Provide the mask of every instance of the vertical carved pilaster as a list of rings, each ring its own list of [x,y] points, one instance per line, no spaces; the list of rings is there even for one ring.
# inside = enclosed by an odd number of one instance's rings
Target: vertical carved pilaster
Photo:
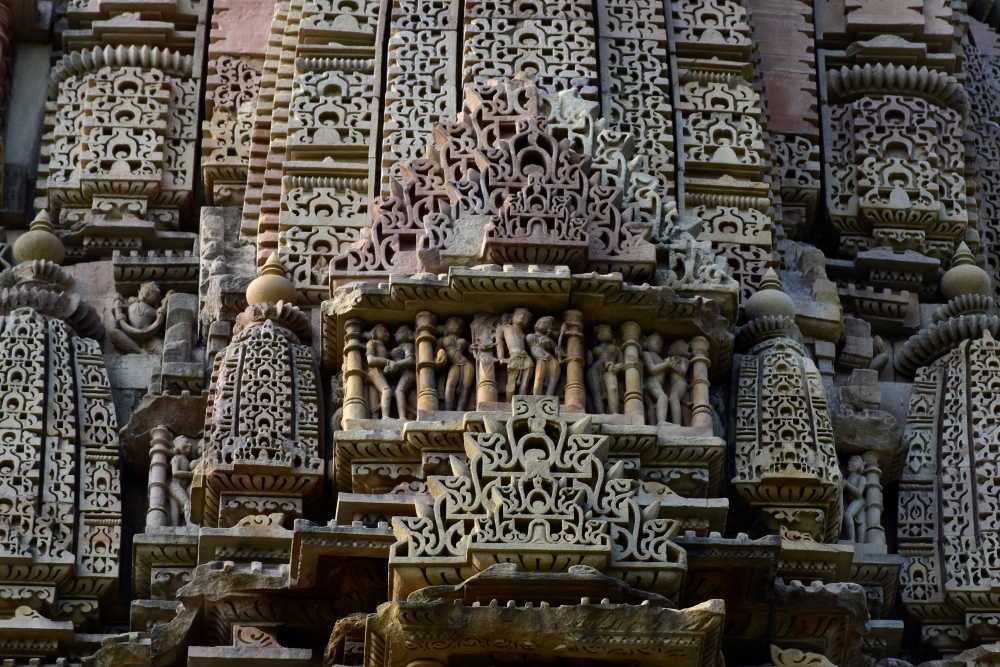
[[[583,312],[576,310],[569,310],[563,314],[566,342],[566,368],[565,411],[570,412],[581,412],[585,411],[586,398],[584,376]]]
[[[710,383],[708,376],[710,362],[708,357],[709,343],[705,337],[697,336],[690,341],[690,348],[692,353],[691,364],[691,390],[692,406],[691,427],[712,427],[712,419],[709,395]]]
[[[170,525],[168,506],[168,491],[169,463],[171,439],[171,434],[168,429],[163,426],[159,426],[151,431],[150,464],[148,487],[149,505],[146,516],[146,529]]]
[[[436,328],[437,320],[436,315],[428,311],[421,311],[416,318],[417,368],[417,403],[418,411],[430,411],[437,410],[439,406],[435,372],[436,368],[435,360],[436,344]]]
[[[624,411],[626,415],[644,415],[642,378],[641,335],[641,330],[637,322],[631,321],[623,324],[621,328],[623,364],[625,379]]]
[[[364,327],[363,321],[355,318],[347,321],[345,328],[345,338],[343,372],[344,391],[343,408],[343,420],[346,424],[351,420],[363,419],[367,417],[367,410],[365,398],[365,372],[364,368],[365,346],[363,337]]]

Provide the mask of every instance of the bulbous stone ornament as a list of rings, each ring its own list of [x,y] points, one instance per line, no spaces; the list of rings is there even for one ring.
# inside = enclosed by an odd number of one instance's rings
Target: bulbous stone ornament
[[[991,295],[992,288],[990,276],[985,270],[976,265],[974,256],[964,241],[958,247],[951,267],[943,276],[940,283],[940,290],[943,296],[949,301],[960,296],[975,295]]]
[[[273,252],[264,265],[259,276],[251,282],[247,289],[246,294],[248,304],[253,305],[263,303],[276,303],[280,301],[293,305],[297,305],[297,293],[292,282],[285,277],[285,272],[276,252]]]
[[[780,279],[773,268],[769,268],[761,282],[760,289],[747,300],[745,307],[746,320],[750,321],[767,316],[794,318],[796,313],[795,305],[791,297],[783,292]]]
[[[54,229],[47,211],[41,210],[31,224],[29,231],[21,235],[15,242],[13,248],[13,253],[17,262],[21,263],[39,260],[50,261],[60,266],[65,259],[66,253],[62,242],[54,233]]]

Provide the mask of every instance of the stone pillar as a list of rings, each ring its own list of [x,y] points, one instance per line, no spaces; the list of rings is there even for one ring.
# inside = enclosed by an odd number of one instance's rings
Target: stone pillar
[[[148,497],[149,503],[146,520],[146,528],[162,527],[171,525],[168,508],[168,488],[172,435],[169,430],[162,426],[158,426],[152,430],[151,435],[149,480],[148,485]]]
[[[621,345],[625,378],[624,413],[628,415],[644,415],[643,394],[641,344],[640,346],[641,331],[640,326],[635,321],[630,321],[623,324],[620,332],[622,341]]]
[[[696,336],[690,341],[691,359],[691,382],[690,386],[692,403],[691,427],[712,427],[712,418],[709,394],[710,382],[708,376],[710,362],[707,354],[709,350],[709,344],[706,338],[701,336]]]
[[[433,411],[439,408],[436,380],[436,355],[437,333],[436,329],[437,321],[436,315],[428,311],[422,311],[416,315],[417,373],[417,411]]]
[[[869,451],[861,456],[864,463],[864,474],[866,479],[865,504],[866,519],[865,523],[866,529],[863,541],[868,544],[886,545],[885,530],[881,524],[881,517],[883,509],[883,496],[881,482],[881,471],[878,464],[877,453]],[[862,535],[855,538],[860,542]]]
[[[343,373],[344,396],[343,401],[343,422],[367,418],[367,407],[365,397],[365,380],[366,376],[365,363],[364,322],[360,319],[355,318],[347,321],[345,325],[345,335]]]
[[[569,310],[564,313],[563,318],[566,340],[566,382],[564,403],[566,412],[585,412],[586,394],[584,376],[583,313],[578,310]]]

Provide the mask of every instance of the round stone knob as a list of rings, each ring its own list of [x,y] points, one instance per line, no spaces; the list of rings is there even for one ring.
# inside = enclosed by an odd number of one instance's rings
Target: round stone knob
[[[940,290],[943,296],[949,301],[959,296],[976,295],[988,296],[992,293],[991,278],[987,272],[975,264],[975,258],[966,244],[962,242],[957,249],[950,269],[945,273],[940,282]]]
[[[285,277],[285,272],[276,252],[273,252],[262,268],[260,276],[253,280],[247,288],[246,295],[248,304],[253,305],[261,303],[276,303],[280,301],[293,305],[297,304],[297,293],[292,282]]]
[[[767,316],[795,318],[796,309],[791,297],[783,292],[780,280],[773,268],[769,268],[765,274],[758,291],[748,299],[744,307],[745,314],[748,321]]]
[[[65,259],[65,249],[61,241],[54,233],[54,228],[47,212],[43,209],[37,215],[31,224],[29,231],[18,237],[13,246],[13,252],[16,262],[21,263],[39,260],[47,260],[60,266]]]

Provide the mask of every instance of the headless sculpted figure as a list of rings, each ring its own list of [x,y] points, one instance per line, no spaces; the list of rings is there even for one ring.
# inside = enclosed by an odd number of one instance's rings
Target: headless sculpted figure
[[[847,466],[849,473],[845,476],[843,489],[845,504],[845,509],[843,521],[843,534],[845,539],[852,542],[865,542],[865,514],[866,504],[864,495],[867,485],[867,480],[863,474],[864,462],[861,456],[850,456]]]
[[[191,513],[190,486],[193,475],[192,470],[192,464],[194,456],[194,444],[191,439],[185,436],[177,436],[173,442],[173,453],[170,461],[171,475],[168,487],[170,524],[174,526],[183,526],[191,523]]]

